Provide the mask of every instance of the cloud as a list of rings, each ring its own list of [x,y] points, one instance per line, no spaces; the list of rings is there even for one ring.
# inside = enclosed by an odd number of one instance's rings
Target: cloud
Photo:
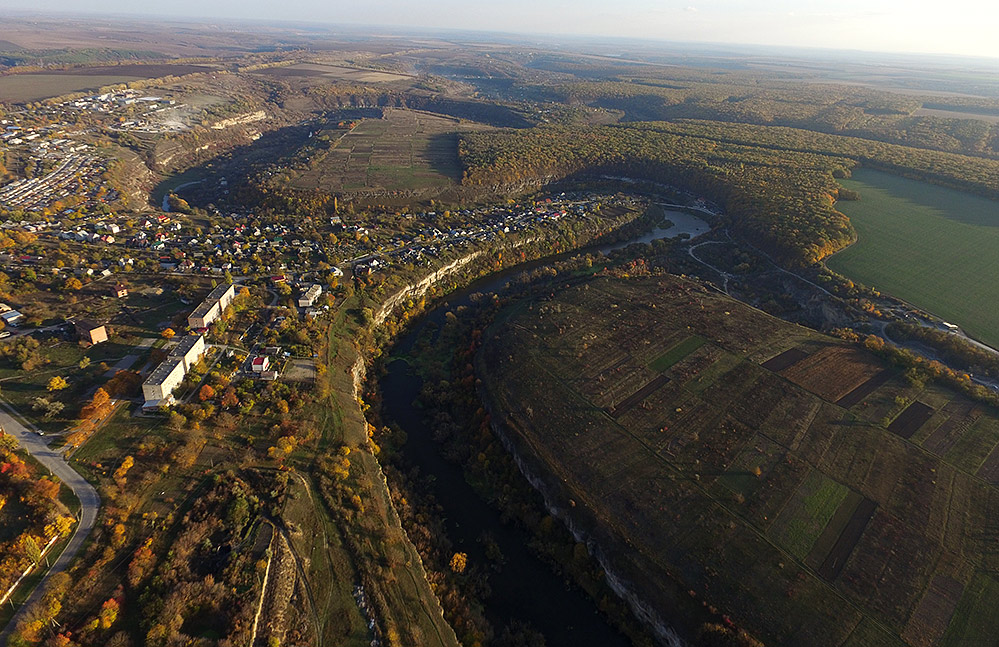
[[[684,8],[685,13],[686,12],[698,12],[698,11],[697,7],[692,6],[688,6]]]

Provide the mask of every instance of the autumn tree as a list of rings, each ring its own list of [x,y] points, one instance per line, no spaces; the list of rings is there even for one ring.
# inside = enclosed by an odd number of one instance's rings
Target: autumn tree
[[[466,570],[467,564],[467,554],[463,552],[455,552],[450,561],[450,568],[455,573],[461,574]]]
[[[214,398],[216,394],[215,389],[210,385],[206,384],[201,387],[198,396],[200,401],[204,402],[210,400]]]
[[[64,378],[60,376],[53,376],[49,381],[46,388],[50,392],[66,389],[69,385],[68,381]]]
[[[176,334],[174,330],[168,327],[161,332],[161,337],[168,340],[173,338]]]

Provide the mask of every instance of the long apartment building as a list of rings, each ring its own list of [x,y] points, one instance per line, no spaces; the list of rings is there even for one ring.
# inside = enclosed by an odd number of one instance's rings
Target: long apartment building
[[[195,329],[206,328],[219,318],[235,298],[235,284],[217,286],[192,313],[188,318],[188,324],[190,328]]]
[[[157,406],[170,398],[173,391],[180,385],[190,368],[203,356],[206,347],[203,335],[184,337],[161,364],[155,368],[143,383],[142,387],[145,400],[145,407]]]

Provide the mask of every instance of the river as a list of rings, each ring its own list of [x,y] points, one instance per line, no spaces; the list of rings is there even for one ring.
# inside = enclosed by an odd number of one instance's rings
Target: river
[[[448,535],[456,550],[468,553],[470,564],[483,566],[490,563],[481,539],[489,536],[503,555],[502,568],[487,571],[491,594],[484,602],[485,614],[498,632],[515,621],[527,623],[545,636],[547,647],[626,646],[629,640],[608,623],[591,598],[556,574],[526,546],[531,534],[517,525],[503,523],[499,512],[480,497],[465,480],[461,467],[444,459],[421,410],[413,404],[422,388],[422,379],[411,371],[405,361],[397,358],[388,364],[386,374],[380,381],[385,422],[396,424],[407,433],[407,441],[401,450],[407,463],[417,467],[423,475],[432,475],[430,489],[441,506]],[[497,292],[522,272],[553,262],[551,257],[519,265],[481,279],[450,295],[420,319],[396,344],[393,355],[408,354],[427,325],[440,328],[447,312],[461,305],[468,305],[472,294]],[[626,241],[578,250],[570,254],[598,251],[605,254],[629,245],[687,234],[694,237],[709,231],[708,223],[695,216],[679,211],[667,211],[666,216],[673,224],[668,228],[660,228]]]

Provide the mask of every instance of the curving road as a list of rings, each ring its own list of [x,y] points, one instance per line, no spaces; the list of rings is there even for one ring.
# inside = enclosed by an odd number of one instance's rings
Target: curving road
[[[43,437],[28,429],[16,418],[9,413],[7,404],[0,401],[0,423],[4,430],[17,438],[21,447],[35,458],[75,494],[81,505],[79,520],[66,547],[36,587],[28,599],[15,614],[0,635],[0,645],[6,645],[10,633],[23,616],[26,609],[40,598],[45,585],[52,576],[65,570],[79,551],[95,524],[100,501],[97,491],[80,474],[70,467],[61,451],[50,449]]]

